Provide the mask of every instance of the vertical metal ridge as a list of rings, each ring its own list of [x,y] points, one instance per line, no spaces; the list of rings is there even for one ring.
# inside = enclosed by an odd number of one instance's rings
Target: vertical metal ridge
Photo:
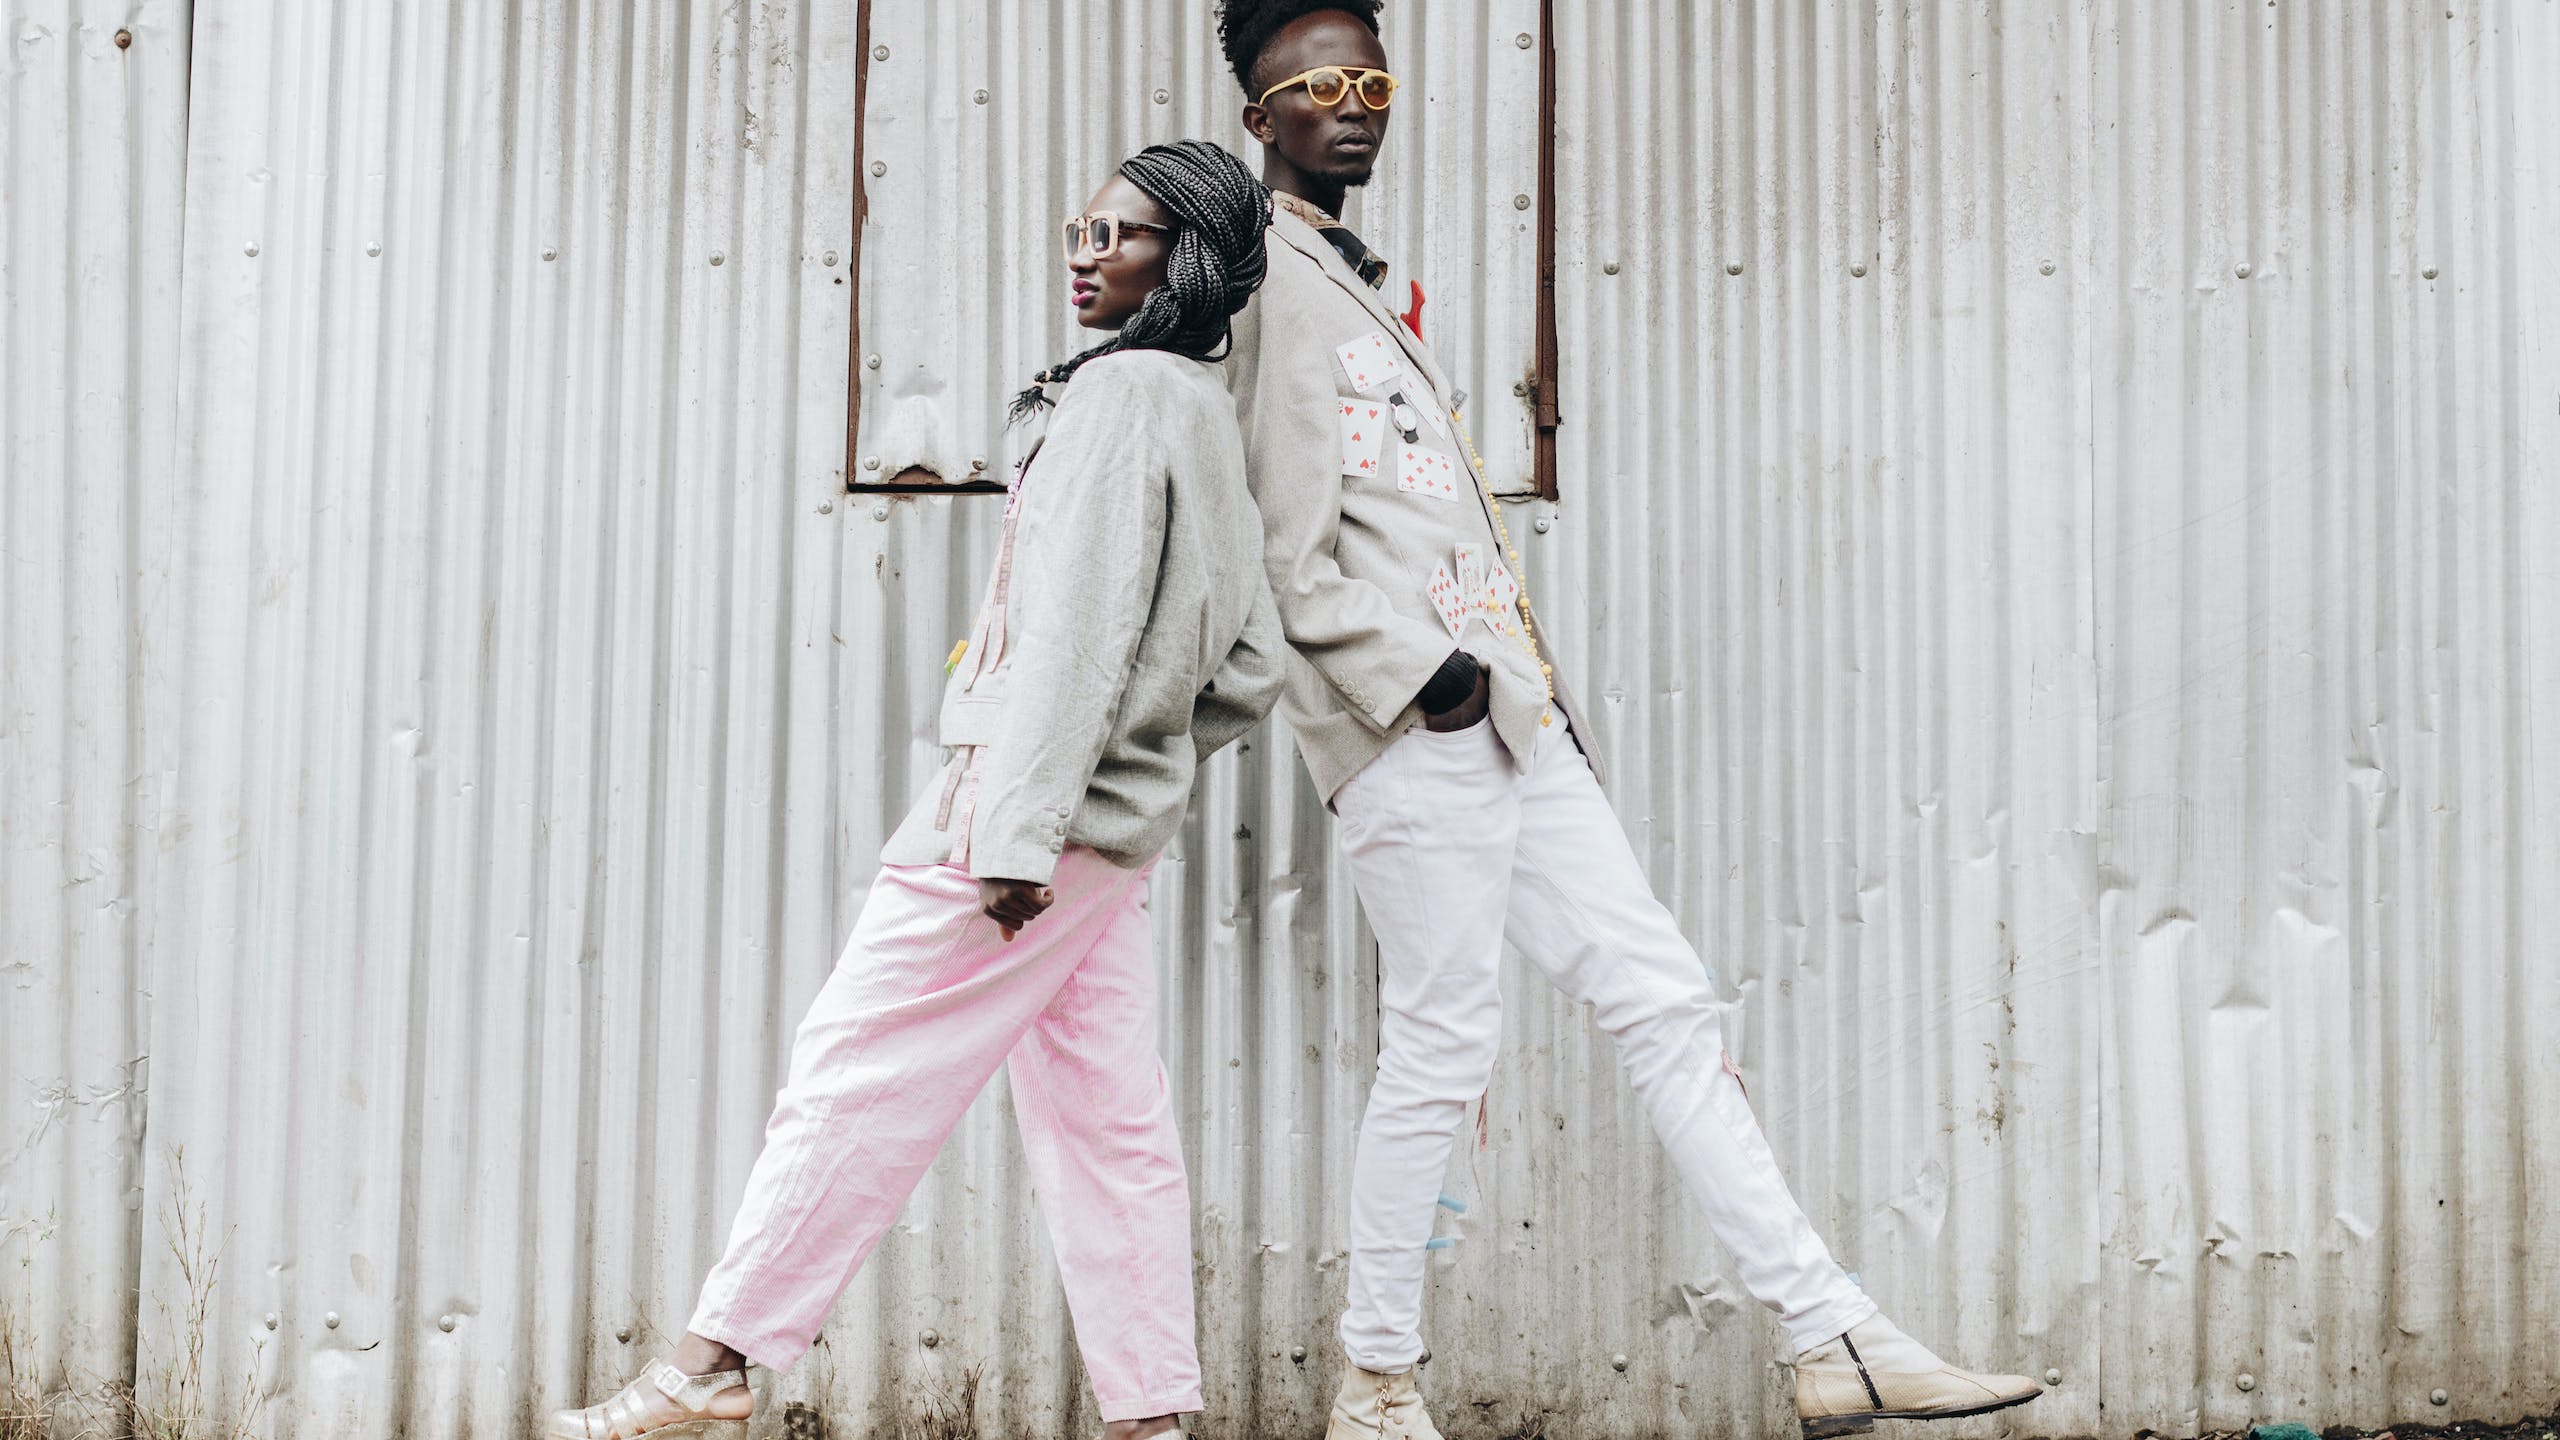
[[[2560,537],[2560,271],[2527,243],[2560,216],[2552,7],[1973,10],[1414,2],[1387,11],[1408,100],[1360,227],[1417,278],[1498,473],[1531,475],[1537,234],[1554,231],[1561,504],[1514,507],[1531,585],[1605,745],[1636,852],[1718,976],[1732,1048],[1805,1207],[1897,1320],[1964,1361],[2065,1375],[2022,1421],[2043,1432],[2508,1418],[2550,1383],[2560,1303],[2525,1283],[2550,1220],[2560,997],[2543,876],[2556,868],[2551,541]],[[1071,341],[1047,229],[1123,150],[1185,132],[1246,146],[1205,6],[1150,0],[1095,25],[1066,6],[752,9],[337,12],[288,3],[116,14],[53,0],[14,29],[0,401],[10,479],[0,503],[0,920],[15,1114],[0,1202],[47,1358],[169,1354],[167,1220],[179,1147],[226,1253],[205,1360],[232,1412],[258,1387],[280,1438],[446,1424],[473,1435],[605,1390],[671,1339],[726,1232],[801,1007],[827,975],[887,829],[931,767],[936,664],[969,613],[993,507],[969,499],[847,497],[842,466],[1003,472],[1002,398]],[[1277,726],[1213,763],[1155,887],[1165,1048],[1192,1165],[1211,1413],[1262,1434],[1312,1427],[1332,1386],[1347,1167],[1374,1056],[1375,961],[1321,807]],[[1566,1409],[1630,1431],[1785,1428],[1775,1337],[1663,1160],[1605,1035],[1515,962],[1503,1059],[1430,1282],[1434,1401],[1507,1430]],[[981,1431],[1057,1433],[1093,1418],[1003,1093],[985,1096],[776,1402],[889,1429],[982,1365]],[[1535,167],[1541,35],[1555,66],[1553,203]],[[126,1066],[148,1050],[148,1149]]]

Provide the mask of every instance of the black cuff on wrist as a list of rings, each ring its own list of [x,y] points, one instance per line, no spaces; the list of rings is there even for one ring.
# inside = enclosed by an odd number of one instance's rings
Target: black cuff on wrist
[[[1462,649],[1451,653],[1417,695],[1417,703],[1427,715],[1439,716],[1457,708],[1472,696],[1481,670],[1480,662]]]

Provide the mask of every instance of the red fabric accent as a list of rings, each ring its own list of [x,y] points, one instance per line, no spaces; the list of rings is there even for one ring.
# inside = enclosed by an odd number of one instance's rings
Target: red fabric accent
[[[1421,316],[1425,301],[1424,292],[1418,281],[1409,281],[1412,306],[1400,317],[1418,341],[1422,339]]]

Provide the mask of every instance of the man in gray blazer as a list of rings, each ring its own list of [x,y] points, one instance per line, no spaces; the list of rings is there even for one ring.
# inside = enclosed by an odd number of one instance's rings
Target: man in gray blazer
[[[1378,32],[1378,0],[1226,0],[1220,30],[1276,200],[1264,288],[1237,322],[1227,371],[1245,443],[1248,482],[1263,518],[1266,566],[1293,656],[1280,707],[1329,806],[1381,958],[1380,1060],[1353,1161],[1348,1302],[1339,1330],[1349,1363],[1327,1436],[1437,1438],[1415,1386],[1425,1256],[1445,1167],[1467,1103],[1485,1093],[1500,1041],[1498,962],[1506,938],[1609,1030],[1660,1139],[1753,1293],[1778,1314],[1794,1346],[1798,1413],[1814,1440],[1889,1418],[1950,1418],[2021,1403],[2041,1392],[2031,1380],[1957,1370],[1894,1328],[1837,1264],[1792,1197],[1725,1053],[1707,969],[1651,888],[1600,787],[1590,725],[1559,680],[1520,565],[1435,355],[1379,294],[1388,266],[1339,220],[1347,190],[1369,180],[1397,91]]]

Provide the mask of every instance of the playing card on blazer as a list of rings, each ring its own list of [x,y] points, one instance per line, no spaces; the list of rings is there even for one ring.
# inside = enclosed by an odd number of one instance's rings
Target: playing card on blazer
[[[1454,568],[1461,543],[1501,557],[1493,521],[1450,420],[1452,387],[1435,356],[1307,223],[1283,209],[1271,221],[1266,282],[1235,324],[1233,352],[1224,366],[1244,439],[1247,480],[1263,520],[1265,560],[1283,627],[1294,653],[1281,705],[1319,792],[1327,798],[1422,717],[1414,699],[1453,648],[1464,648],[1490,669],[1492,724],[1524,772],[1547,713],[1545,680],[1527,648],[1472,616],[1454,639],[1431,593],[1435,571]],[[1554,716],[1591,755],[1591,733],[1558,677]]]

